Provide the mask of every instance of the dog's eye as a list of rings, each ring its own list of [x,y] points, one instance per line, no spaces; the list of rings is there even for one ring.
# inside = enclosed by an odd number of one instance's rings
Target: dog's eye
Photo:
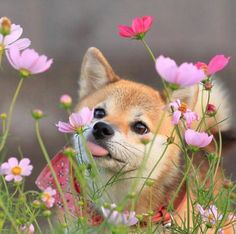
[[[94,118],[99,119],[104,118],[102,117],[106,116],[106,113],[104,109],[100,108],[96,108],[94,111]]]
[[[146,133],[150,132],[149,128],[144,123],[140,121],[136,122],[132,127],[133,131],[138,134],[141,135],[148,134]]]

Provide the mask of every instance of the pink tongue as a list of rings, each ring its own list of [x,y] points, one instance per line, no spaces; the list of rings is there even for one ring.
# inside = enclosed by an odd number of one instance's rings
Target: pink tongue
[[[108,155],[109,153],[107,150],[100,146],[94,143],[88,141],[87,144],[88,148],[93,156],[100,156],[100,157]]]

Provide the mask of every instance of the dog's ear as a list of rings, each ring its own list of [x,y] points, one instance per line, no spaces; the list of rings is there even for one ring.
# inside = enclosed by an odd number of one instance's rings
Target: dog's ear
[[[81,99],[86,96],[110,83],[114,82],[119,80],[119,78],[114,72],[112,68],[106,59],[101,52],[101,51],[94,47],[90,47],[85,54],[83,60],[81,68],[81,72],[79,82],[79,98]]]
[[[197,85],[193,85],[195,86],[192,86],[176,90],[172,93],[172,101],[174,101],[178,99],[180,99],[180,101],[186,103],[190,109],[194,109],[198,100],[199,90],[199,86]]]

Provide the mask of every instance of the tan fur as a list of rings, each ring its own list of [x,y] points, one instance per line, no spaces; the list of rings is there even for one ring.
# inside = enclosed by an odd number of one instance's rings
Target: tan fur
[[[148,160],[142,175],[144,177],[148,177],[152,167],[161,155],[165,147],[165,143],[173,128],[170,117],[168,113],[164,113],[166,109],[166,102],[160,93],[150,87],[138,83],[120,79],[115,73],[107,61],[99,50],[95,48],[90,48],[87,52],[84,58],[81,71],[79,96],[81,100],[75,110],[78,111],[83,107],[87,106],[91,109],[98,107],[102,107],[106,109],[107,115],[101,120],[117,128],[116,139],[121,144],[128,144],[127,147],[134,146],[136,151],[129,155],[131,159],[127,158],[129,166],[123,169],[128,171],[121,177],[125,179],[136,176],[136,172],[142,161],[142,154],[137,152],[144,152],[145,148],[149,149],[151,142],[145,146],[141,143],[143,136],[136,135],[131,129],[132,123],[136,120],[141,120],[146,122],[150,129],[150,133],[146,135],[152,141],[158,124],[161,120],[163,114],[164,118],[159,130]],[[155,182],[154,186],[150,188],[146,186],[142,192],[135,208],[136,213],[145,213],[149,210],[156,210],[162,205],[168,205],[169,200],[175,191],[182,177],[181,175],[182,165],[178,147],[173,144],[168,147],[164,156],[151,175]],[[174,92],[172,96],[174,101],[178,98],[187,103],[190,108],[196,107],[199,111],[199,88],[197,86]],[[132,184],[130,180],[126,180],[115,184],[108,188],[108,192],[113,199],[113,202],[117,203],[122,200],[125,194],[129,194]],[[113,174],[123,166],[116,162],[111,162],[103,158],[96,159],[98,167],[101,167],[102,182],[105,184]],[[186,201],[178,212],[178,215],[183,219],[186,215]],[[136,191],[137,193],[142,186],[144,180],[140,180],[137,186]],[[150,204],[150,196],[153,198]],[[174,141],[177,143],[177,136]],[[118,147],[117,142],[114,147]],[[136,158],[134,155],[137,150]],[[118,154],[114,156],[120,157]],[[175,217],[179,220],[181,218]]]

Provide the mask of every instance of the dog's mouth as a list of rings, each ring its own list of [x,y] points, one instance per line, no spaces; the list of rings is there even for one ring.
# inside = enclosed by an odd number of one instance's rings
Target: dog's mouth
[[[93,142],[89,141],[87,141],[87,146],[89,150],[93,156],[93,157],[97,159],[102,158],[110,160],[114,160],[120,163],[125,163],[124,161],[117,158],[113,156],[112,155],[109,151],[110,150],[105,148],[105,147]]]

